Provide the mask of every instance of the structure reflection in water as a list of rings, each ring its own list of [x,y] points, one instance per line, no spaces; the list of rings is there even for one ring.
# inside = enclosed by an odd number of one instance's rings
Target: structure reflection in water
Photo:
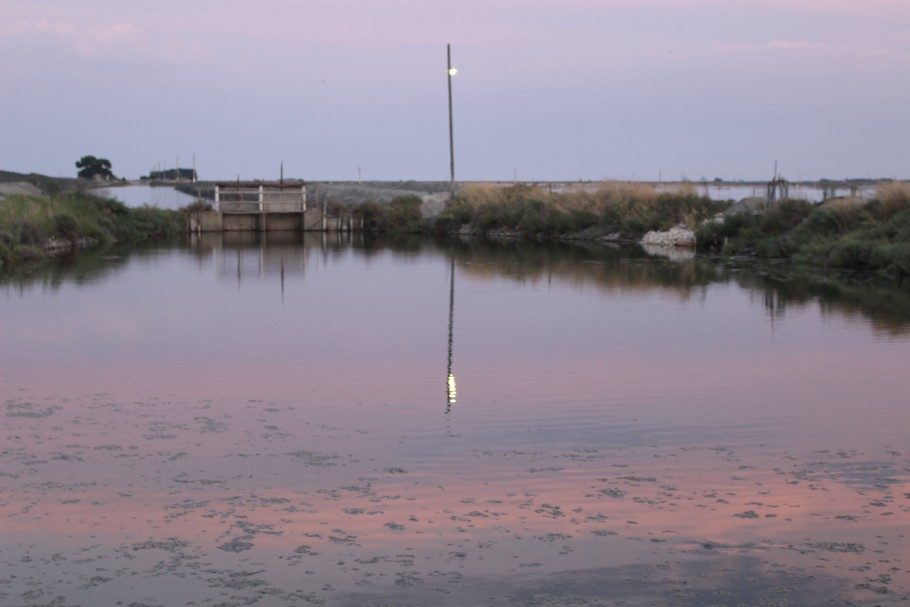
[[[455,275],[455,262],[453,256],[450,263],[450,282],[448,333],[447,380],[446,386],[447,390],[447,401],[446,412],[448,413],[456,402],[457,398],[456,383],[453,371],[454,322],[454,297]]]
[[[246,279],[275,278],[282,291],[289,282],[303,278],[314,254],[326,263],[328,257],[354,247],[362,247],[362,243],[350,235],[320,234],[316,235],[299,232],[271,232],[267,233],[245,232],[223,232],[225,233],[193,235],[190,240],[190,246],[200,258],[211,256],[214,261],[216,275],[220,278],[229,278],[237,282],[239,288]]]
[[[410,259],[419,254],[436,255],[458,263],[470,281],[505,278],[520,283],[547,280],[598,288],[611,297],[617,293],[662,291],[685,300],[698,296],[702,301],[711,285],[735,284],[755,295],[755,305],[767,309],[770,323],[785,318],[789,309],[818,304],[825,313],[865,317],[879,330],[895,335],[910,333],[910,302],[906,290],[836,281],[836,275],[819,282],[795,269],[767,271],[761,267],[720,264],[704,259],[672,259],[677,263],[658,263],[634,249],[618,249],[587,244],[547,245],[536,243],[474,243],[453,248],[428,239],[388,239],[378,242],[364,238],[362,234],[270,232],[266,235],[250,232],[191,235],[188,247],[201,263],[211,261],[218,279],[234,281],[239,289],[248,280],[275,279],[275,289],[279,297],[282,275],[286,286],[300,281],[317,260],[327,269],[334,260],[350,255],[373,256],[385,252]],[[0,285],[8,283],[21,286],[41,280],[55,287],[67,280],[87,281],[125,264],[128,259],[147,256],[152,251],[133,248],[114,258],[108,250],[85,254],[42,266],[43,272],[24,278],[14,275],[0,278]]]

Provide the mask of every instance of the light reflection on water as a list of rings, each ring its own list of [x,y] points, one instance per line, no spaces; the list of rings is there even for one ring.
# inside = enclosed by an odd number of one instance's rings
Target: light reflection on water
[[[693,259],[662,260],[600,247],[350,239],[316,235],[243,234],[195,239],[184,247],[88,256],[28,280],[8,281],[0,291],[0,394],[2,401],[0,604],[115,604],[383,604],[563,604],[687,604],[826,603],[833,598],[863,604],[897,603],[910,587],[906,564],[910,482],[906,401],[910,316],[905,295],[868,289],[833,291]]]

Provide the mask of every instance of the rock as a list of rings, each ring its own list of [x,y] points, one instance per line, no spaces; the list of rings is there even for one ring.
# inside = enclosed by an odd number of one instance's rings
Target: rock
[[[91,238],[77,238],[73,240],[62,239],[57,237],[52,236],[46,240],[43,246],[45,253],[52,256],[59,255],[63,255],[76,250],[87,249],[91,248],[99,244],[98,240]]]
[[[48,238],[43,247],[45,251],[52,254],[58,252],[68,252],[73,248],[73,244],[71,241],[62,239],[55,237]]]
[[[682,226],[677,226],[667,231],[653,231],[646,233],[640,242],[643,245],[651,245],[671,247],[694,247],[696,239],[694,231]]]

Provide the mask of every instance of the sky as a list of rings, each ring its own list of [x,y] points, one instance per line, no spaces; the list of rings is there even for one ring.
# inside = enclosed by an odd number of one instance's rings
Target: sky
[[[445,46],[453,45],[456,178],[465,180],[738,179],[770,178],[776,160],[787,178],[910,177],[910,6],[907,0],[249,0],[1,0],[0,5],[0,169],[73,177],[75,160],[86,153],[111,159],[116,174],[134,179],[161,164],[189,166],[194,153],[201,179],[277,178],[282,160],[286,176],[308,179],[447,179],[449,162]]]

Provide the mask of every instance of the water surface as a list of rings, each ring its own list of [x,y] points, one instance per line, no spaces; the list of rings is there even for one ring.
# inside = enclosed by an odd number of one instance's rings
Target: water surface
[[[125,185],[98,189],[99,194],[119,201],[131,207],[137,207],[146,205],[165,209],[176,210],[194,202],[197,198],[177,190],[171,186],[155,186],[140,184]]]
[[[910,308],[906,295],[868,288],[837,290],[776,281],[773,272],[589,246],[344,240],[320,235],[246,235],[196,239],[184,246],[93,255],[0,286],[0,398],[3,448],[0,452],[0,605],[586,605],[895,604],[907,601],[910,498],[910,374]]]

